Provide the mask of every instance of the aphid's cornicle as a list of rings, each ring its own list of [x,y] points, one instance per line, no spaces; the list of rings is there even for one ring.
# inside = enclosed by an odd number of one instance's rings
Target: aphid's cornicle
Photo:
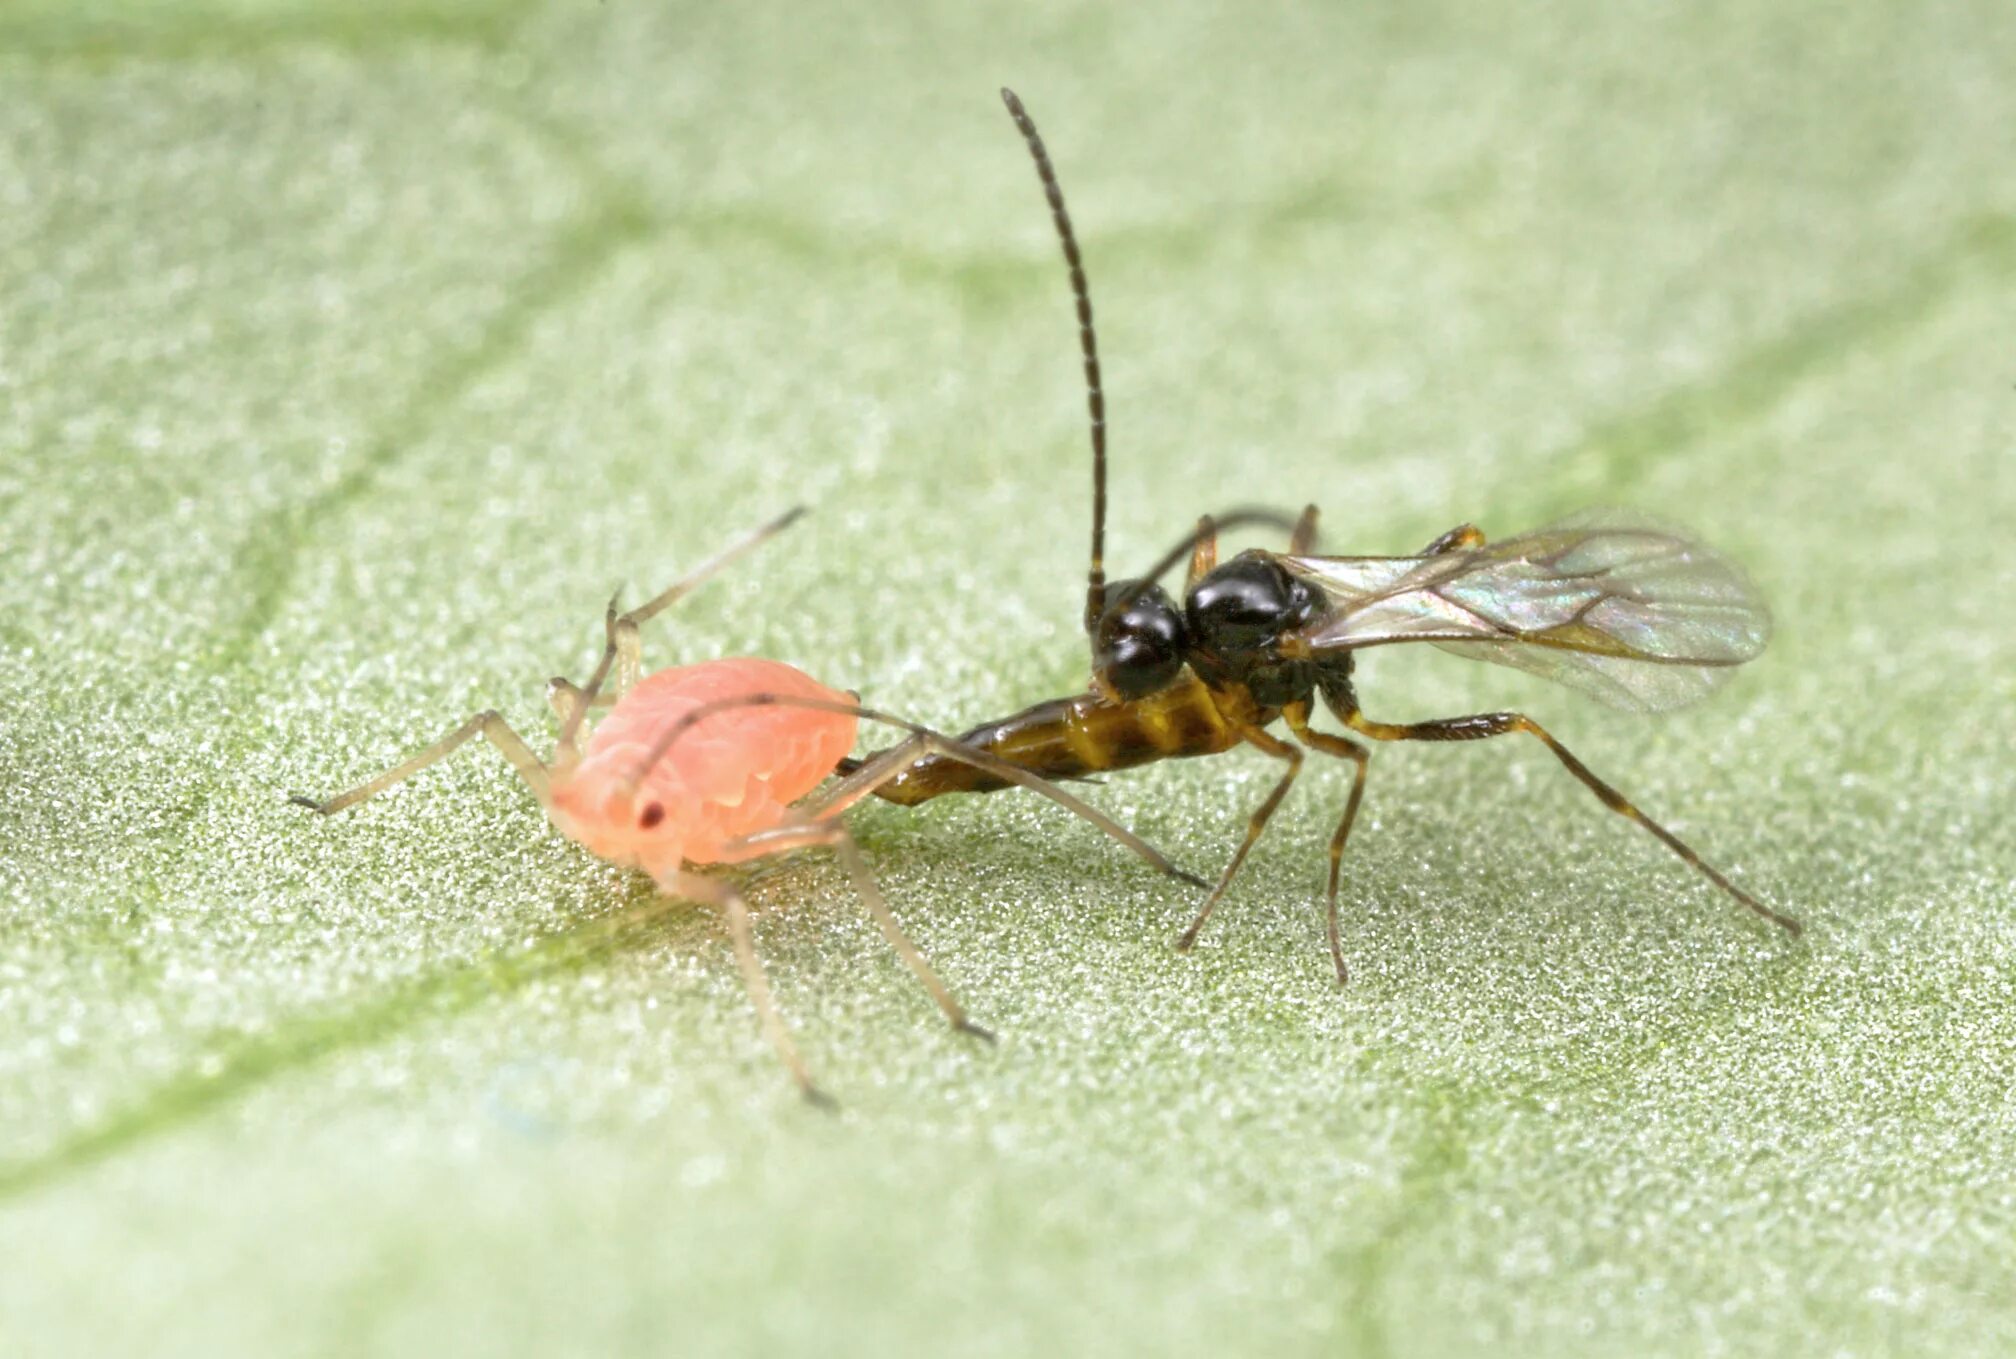
[[[1021,100],[1005,89],[1002,97],[1035,162],[1069,270],[1092,412],[1094,521],[1085,626],[1092,646],[1092,689],[971,729],[960,740],[1059,780],[1250,745],[1287,765],[1275,787],[1250,818],[1247,833],[1178,945],[1190,947],[1299,773],[1302,750],[1265,729],[1283,719],[1302,746],[1353,762],[1354,781],[1329,846],[1326,929],[1338,979],[1347,978],[1338,915],[1342,855],[1362,801],[1370,750],[1360,739],[1313,730],[1309,719],[1319,698],[1356,736],[1376,741],[1469,741],[1522,731],[1538,740],[1607,807],[1634,821],[1750,911],[1795,935],[1801,925],[1748,894],[1591,771],[1536,721],[1509,711],[1410,724],[1379,723],[1360,711],[1352,676],[1355,652],[1370,646],[1418,640],[1575,684],[1620,707],[1670,708],[1703,696],[1728,669],[1758,654],[1768,633],[1768,616],[1740,572],[1719,555],[1670,530],[1598,517],[1569,522],[1492,545],[1468,523],[1443,534],[1412,558],[1315,557],[1316,509],[1296,517],[1254,508],[1208,518],[1141,578],[1107,583],[1103,558],[1108,432],[1083,261],[1049,154]],[[970,767],[926,759],[877,790],[881,798],[912,805],[946,793],[990,791],[1005,786]],[[1237,523],[1277,523],[1290,529],[1288,553],[1250,551],[1220,565],[1216,532]],[[1180,603],[1155,583],[1187,554],[1191,568]]]
[[[619,614],[613,599],[605,615],[605,650],[586,686],[555,677],[547,690],[561,727],[551,761],[543,761],[495,711],[480,713],[419,753],[375,778],[324,801],[296,795],[291,801],[329,815],[400,783],[480,735],[499,750],[535,792],[557,828],[602,858],[647,872],[666,895],[712,904],[723,911],[745,982],[767,1036],[805,1094],[824,1102],[780,1017],[755,949],[747,904],[731,881],[690,872],[690,865],[733,863],[798,848],[826,845],[837,853],[881,929],[957,1030],[987,1039],[896,921],[839,815],[921,757],[971,767],[1006,786],[1025,786],[1086,819],[1164,873],[1203,886],[1117,822],[1037,775],[921,726],[868,707],[785,663],[759,658],[719,659],[643,675],[638,628],[724,566],[800,517],[795,509],[736,543],[637,609]],[[894,750],[866,762],[844,762],[860,721],[880,722],[909,734]],[[847,775],[822,794],[802,802],[844,763]],[[590,730],[588,714],[597,706],[611,710]]]

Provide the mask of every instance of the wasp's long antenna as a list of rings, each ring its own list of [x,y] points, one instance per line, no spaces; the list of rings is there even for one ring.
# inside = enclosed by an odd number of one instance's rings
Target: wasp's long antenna
[[[1092,306],[1080,252],[1056,174],[1042,138],[1017,95],[1005,86],[999,93],[1026,142],[1043,186],[1068,267],[1076,308],[1086,384],[1093,458],[1093,513],[1090,562],[1084,624],[1088,635],[1095,631],[1106,604],[1103,546],[1107,505],[1107,470],[1105,409]]]

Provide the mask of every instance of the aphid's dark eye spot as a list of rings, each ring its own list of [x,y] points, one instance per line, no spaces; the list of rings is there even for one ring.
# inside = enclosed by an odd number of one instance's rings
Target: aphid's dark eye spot
[[[654,802],[647,805],[642,811],[639,818],[639,827],[648,830],[656,827],[665,820],[665,810],[662,804]]]

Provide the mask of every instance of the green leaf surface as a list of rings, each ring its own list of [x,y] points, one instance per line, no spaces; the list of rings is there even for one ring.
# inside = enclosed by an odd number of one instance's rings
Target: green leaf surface
[[[1850,7],[1384,4],[1344,7],[834,7],[213,0],[174,7],[30,2],[0,22],[0,1351],[10,1354],[707,1353],[1993,1353],[2016,1347],[2016,817],[2016,488],[2010,319],[2016,312],[2016,35],[2000,2]],[[762,955],[837,1117],[801,1104],[757,1032],[720,922],[561,841],[495,755],[475,748],[378,803],[320,822],[283,800],[356,782],[487,705],[544,739],[543,679],[589,668],[611,586],[638,597],[791,502],[817,511],[652,629],[650,659],[780,656],[901,713],[954,729],[1078,687],[1087,468],[1068,299],[1033,174],[993,92],[1014,83],[1046,130],[1084,236],[1109,364],[1116,567],[1145,562],[1209,508],[1316,500],[1338,551],[1405,552],[1466,518],[1502,535],[1594,502],[1684,521],[1750,567],[1779,615],[1773,648],[1705,708],[1655,722],[1437,653],[1368,659],[1360,694],[1389,719],[1521,706],[1809,933],[1778,939],[1586,795],[1532,742],[1380,749],[1345,878],[1347,989],[1322,947],[1323,851],[1349,772],[1312,763],[1193,956],[1171,946],[1197,901],[1052,808],[1020,795],[858,811],[853,823],[897,913],[1000,1045],[951,1035],[823,854],[751,873]],[[1202,873],[1221,866],[1277,771],[1252,752],[1113,776],[1086,794]]]

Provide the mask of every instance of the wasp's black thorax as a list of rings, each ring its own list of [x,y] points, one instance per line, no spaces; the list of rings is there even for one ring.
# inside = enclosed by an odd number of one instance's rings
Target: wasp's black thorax
[[[1191,589],[1185,602],[1186,661],[1207,685],[1241,684],[1262,707],[1277,708],[1311,696],[1319,679],[1317,664],[1308,658],[1287,659],[1280,654],[1281,639],[1313,622],[1322,607],[1317,594],[1264,553],[1249,551],[1212,570]]]

